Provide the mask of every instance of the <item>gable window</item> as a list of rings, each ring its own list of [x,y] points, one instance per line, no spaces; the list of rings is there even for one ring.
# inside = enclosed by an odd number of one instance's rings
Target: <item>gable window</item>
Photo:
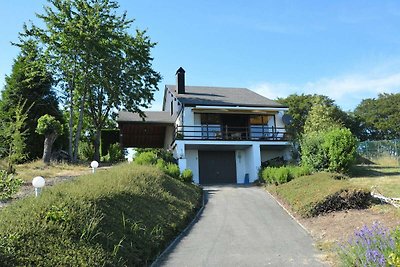
[[[173,113],[173,101],[171,101],[170,106],[170,114],[172,117]]]

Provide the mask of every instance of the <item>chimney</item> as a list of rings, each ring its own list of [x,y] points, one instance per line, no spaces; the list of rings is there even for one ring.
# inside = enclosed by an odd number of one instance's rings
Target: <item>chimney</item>
[[[177,70],[176,74],[177,80],[177,90],[178,94],[185,94],[185,70],[181,67]]]

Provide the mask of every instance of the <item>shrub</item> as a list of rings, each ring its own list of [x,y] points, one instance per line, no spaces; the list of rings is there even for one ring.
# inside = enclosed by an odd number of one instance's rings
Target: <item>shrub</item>
[[[328,166],[328,162],[325,151],[322,148],[324,140],[324,133],[318,132],[313,132],[303,136],[301,140],[301,165],[306,166],[314,171],[318,171],[326,169]]]
[[[324,135],[324,139],[323,148],[326,153],[327,158],[329,163],[328,166],[327,171],[344,173],[348,171],[352,164],[355,160],[356,156],[356,149],[357,143],[355,138],[352,134],[350,130],[346,128],[338,129],[340,128],[335,128],[328,132]]]
[[[165,173],[170,176],[174,178],[179,179],[180,175],[180,171],[178,165],[177,165],[173,163],[167,163],[165,169]]]
[[[191,183],[193,180],[193,174],[192,170],[188,169],[187,169],[183,170],[183,171],[181,175],[181,180],[184,182]]]
[[[389,230],[378,223],[374,223],[370,229],[366,226],[355,232],[355,236],[347,242],[340,243],[338,252],[341,263],[345,266],[400,266],[400,256],[398,248],[400,247],[399,239],[396,240],[396,231],[391,233]]]
[[[16,178],[11,174],[7,174],[7,172],[3,170],[0,170],[0,201],[2,200],[6,200],[12,197],[12,195],[16,193],[19,189],[23,181],[20,179]]]
[[[290,181],[295,178],[306,175],[308,175],[311,173],[309,169],[305,166],[300,167],[298,166],[288,166],[284,167],[280,167],[278,168],[274,167],[270,167],[264,168],[261,172],[262,179],[266,182],[272,184],[277,184],[275,185],[286,183]]]
[[[137,164],[142,165],[147,165],[156,164],[157,162],[157,157],[155,153],[150,151],[146,152],[141,153],[134,158],[134,162]]]
[[[118,142],[117,143],[111,144],[108,149],[108,153],[107,155],[103,157],[103,161],[114,163],[123,161],[125,158],[124,152],[123,151]]]
[[[301,155],[302,165],[307,166],[315,171],[319,171],[326,170],[332,172],[347,173],[351,165],[354,162],[356,153],[356,140],[348,128],[332,128],[328,131],[312,132],[304,135],[301,141]]]
[[[201,191],[197,186],[183,183],[169,177],[153,166],[143,166],[128,164],[122,164],[103,172],[82,176],[71,182],[58,184],[50,188],[45,188],[39,198],[28,197],[2,209],[0,219],[0,266],[147,266],[188,223],[200,203]]]
[[[176,163],[176,161],[171,151],[164,149],[145,148],[145,149],[138,148],[137,150],[136,148],[136,154],[137,156],[143,153],[150,152],[154,153],[157,159],[158,158],[162,159],[167,163]]]
[[[82,141],[80,143],[79,141],[78,151],[78,155],[80,160],[87,161],[92,161],[94,157],[94,145],[88,142]]]

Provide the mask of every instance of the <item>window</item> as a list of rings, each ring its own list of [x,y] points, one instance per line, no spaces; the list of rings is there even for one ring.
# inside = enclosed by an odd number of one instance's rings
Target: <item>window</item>
[[[266,138],[264,139],[272,138],[275,126],[275,116],[271,114],[272,115],[254,115],[250,117],[250,124],[251,138],[254,139],[261,139]]]
[[[202,138],[207,139],[220,139],[221,137],[221,118],[220,114],[201,114],[201,124]]]
[[[170,114],[172,117],[173,113],[173,101],[171,101],[170,106]]]

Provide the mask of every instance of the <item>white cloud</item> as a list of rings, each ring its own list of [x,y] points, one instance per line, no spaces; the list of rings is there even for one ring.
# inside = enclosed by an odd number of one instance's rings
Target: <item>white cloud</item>
[[[260,83],[252,87],[253,90],[260,94],[273,99],[279,97],[284,97],[294,93],[301,94],[301,93],[310,94],[319,94],[326,95],[335,100],[337,104],[346,110],[352,110],[360,103],[362,99],[375,97],[380,93],[396,93],[400,92],[400,71],[399,73],[395,73],[377,76],[370,74],[354,74],[337,77],[325,78],[314,81],[310,81],[303,84],[271,83]]]

